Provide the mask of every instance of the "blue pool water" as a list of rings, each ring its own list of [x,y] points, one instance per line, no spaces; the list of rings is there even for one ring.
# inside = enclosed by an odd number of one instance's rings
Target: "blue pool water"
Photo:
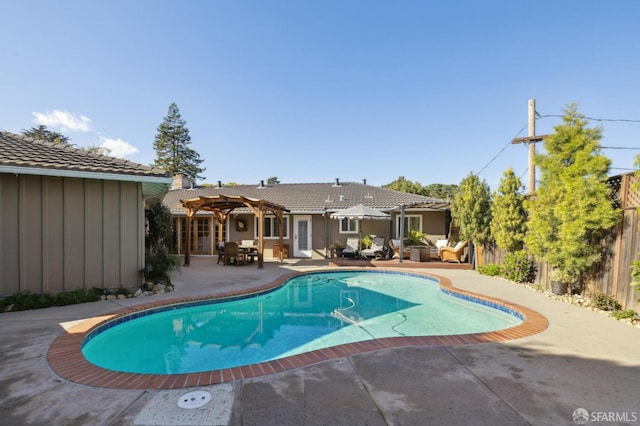
[[[511,327],[522,322],[520,315],[501,307],[483,305],[441,290],[437,280],[403,273],[342,271],[311,273],[295,277],[279,288],[257,295],[230,300],[202,301],[144,311],[101,326],[86,336],[82,353],[93,364],[108,369],[125,372],[163,374],[187,373],[220,369],[267,361],[341,344],[378,338],[401,336],[451,335],[492,331]]]

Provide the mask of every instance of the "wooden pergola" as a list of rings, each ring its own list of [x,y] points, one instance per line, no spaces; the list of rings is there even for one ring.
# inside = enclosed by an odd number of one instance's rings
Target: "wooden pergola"
[[[193,218],[199,210],[212,211],[218,220],[218,235],[221,241],[224,234],[224,225],[228,216],[234,209],[247,207],[258,219],[258,269],[262,269],[264,260],[263,256],[264,244],[264,220],[265,214],[272,214],[277,218],[279,226],[279,243],[282,248],[283,244],[283,213],[289,211],[284,206],[261,199],[255,199],[242,196],[234,196],[219,195],[215,196],[201,196],[197,198],[180,200],[183,206],[186,210],[187,218],[186,224],[187,240],[187,246],[185,252],[185,266],[190,265],[190,256],[192,233],[191,231]],[[283,253],[281,250],[280,255],[280,260],[282,260]]]

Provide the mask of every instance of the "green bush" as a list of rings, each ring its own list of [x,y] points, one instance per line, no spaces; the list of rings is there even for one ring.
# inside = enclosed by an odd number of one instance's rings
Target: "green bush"
[[[621,306],[616,299],[611,296],[598,292],[596,292],[590,295],[592,305],[598,309],[606,311],[616,311],[620,310]]]
[[[478,266],[478,271],[481,275],[494,276],[500,276],[502,272],[502,268],[499,265],[490,263],[482,266]]]
[[[146,216],[148,223],[148,232],[145,241],[145,263],[144,274],[147,281],[159,282],[170,285],[171,283],[168,272],[180,269],[181,262],[180,257],[170,254],[168,247],[168,243],[171,239],[173,230],[172,225],[172,217],[168,208],[157,201],[146,212]]]
[[[53,306],[62,306],[81,303],[97,301],[101,299],[101,290],[97,289],[83,289],[79,290],[57,293],[34,293],[27,291],[16,294],[5,298],[0,301],[0,311],[19,311],[33,309],[45,308]]]
[[[372,236],[366,235],[360,240],[361,249],[369,249],[371,246],[373,242]]]
[[[633,319],[635,318],[637,314],[634,310],[630,309],[626,309],[628,310],[617,310],[612,312],[613,317],[619,320],[624,319]]]
[[[535,281],[535,266],[533,262],[527,258],[526,252],[523,249],[506,255],[502,269],[502,276],[507,279],[520,283],[531,283]]]
[[[633,278],[633,280],[630,284],[634,289],[636,292],[640,292],[640,259],[637,259],[632,262],[631,270],[632,270],[631,274]],[[640,298],[636,300],[640,302]],[[640,255],[638,252],[637,256]]]

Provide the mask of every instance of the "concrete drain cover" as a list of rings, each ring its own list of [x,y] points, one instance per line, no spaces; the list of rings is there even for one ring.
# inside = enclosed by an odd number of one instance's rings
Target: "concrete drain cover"
[[[208,403],[212,398],[211,392],[203,391],[195,391],[184,394],[178,398],[177,404],[180,408],[187,409],[193,409],[201,407]]]

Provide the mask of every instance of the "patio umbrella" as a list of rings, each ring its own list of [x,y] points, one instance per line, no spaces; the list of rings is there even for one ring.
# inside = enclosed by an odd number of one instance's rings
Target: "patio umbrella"
[[[364,219],[369,220],[390,220],[391,216],[388,214],[368,206],[361,204],[352,207],[337,211],[331,214],[330,217],[336,219],[356,219],[359,221]],[[360,243],[360,234],[359,232],[358,247]],[[357,228],[360,229],[359,223]]]
[[[385,220],[390,220],[390,215],[381,211],[362,204],[357,205],[352,207],[337,211],[331,214],[331,218],[338,219],[343,219],[345,218],[362,220],[362,219]]]

